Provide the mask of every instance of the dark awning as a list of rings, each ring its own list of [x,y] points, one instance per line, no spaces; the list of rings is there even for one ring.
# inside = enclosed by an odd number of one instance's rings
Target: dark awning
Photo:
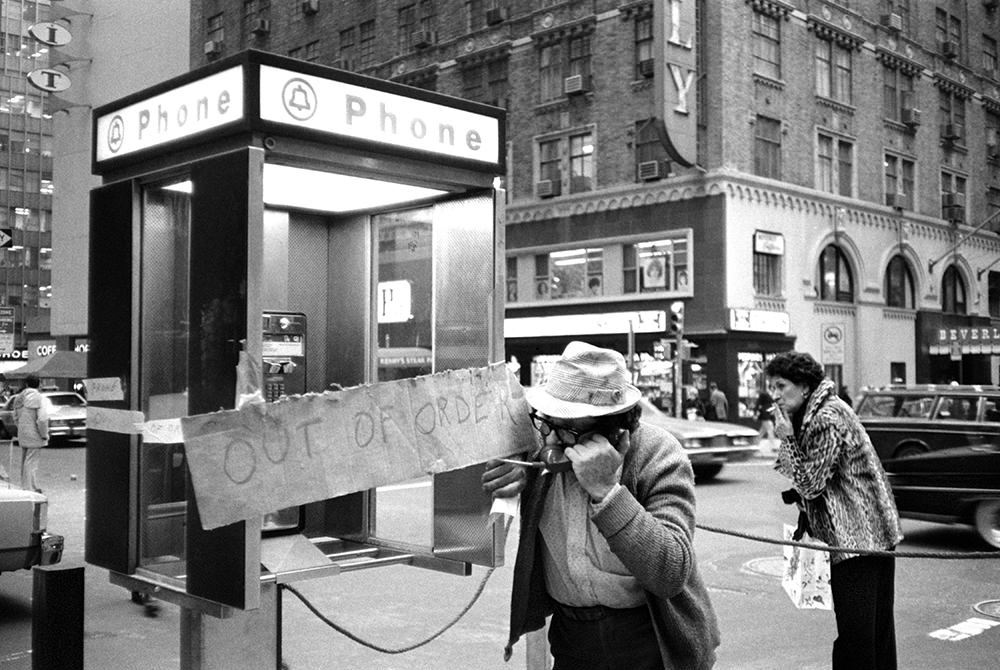
[[[77,379],[85,379],[87,372],[87,356],[86,352],[64,351],[58,351],[48,356],[33,359],[21,368],[5,373],[6,377],[10,379],[22,379],[28,375],[33,373],[40,378]]]

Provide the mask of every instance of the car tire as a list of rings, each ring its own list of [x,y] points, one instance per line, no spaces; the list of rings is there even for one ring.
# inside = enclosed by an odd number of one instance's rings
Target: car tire
[[[896,458],[908,458],[918,456],[927,453],[928,450],[921,446],[916,444],[906,444],[897,449],[893,457]]]
[[[724,465],[720,464],[711,464],[709,465],[703,465],[693,466],[693,468],[696,479],[704,481],[709,480],[717,476],[721,471]]]
[[[994,547],[1000,548],[1000,499],[994,499],[992,500],[985,500],[978,503],[975,513],[975,525],[978,532],[983,539],[989,544]]]

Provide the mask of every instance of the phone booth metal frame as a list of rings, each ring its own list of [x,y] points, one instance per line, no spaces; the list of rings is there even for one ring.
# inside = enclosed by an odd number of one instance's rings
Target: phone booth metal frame
[[[110,570],[112,583],[176,603],[186,610],[222,619],[269,605],[264,585],[328,575],[344,570],[337,553],[370,557],[360,567],[402,562],[467,576],[472,564],[495,565],[503,561],[503,529],[486,524],[490,502],[478,483],[482,465],[434,476],[430,547],[386,536],[376,523],[378,492],[371,490],[306,505],[287,514],[203,531],[185,470],[183,444],[145,444],[138,423],[206,413],[236,406],[239,357],[265,361],[276,393],[325,390],[450,369],[482,366],[503,359],[503,192],[505,111],[496,108],[268,53],[247,51],[101,107],[94,112],[92,168],[104,181],[92,191],[90,221],[89,379],[115,381],[121,391],[89,400],[94,420],[87,433],[86,561]],[[261,557],[270,540],[290,535],[306,537],[330,562],[283,571],[261,568]],[[272,342],[287,323],[303,338]],[[372,184],[375,200],[348,202]],[[419,293],[401,302],[387,286],[391,287]],[[331,209],[321,198],[331,198],[343,209]]]

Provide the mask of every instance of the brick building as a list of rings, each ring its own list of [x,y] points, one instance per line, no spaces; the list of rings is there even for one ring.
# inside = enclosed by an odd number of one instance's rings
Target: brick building
[[[997,383],[1000,357],[1000,78],[1000,11],[993,0],[918,2],[914,0],[754,0],[718,2],[699,0],[399,0],[365,3],[349,0],[309,0],[281,4],[260,0],[195,0],[191,7],[191,67],[249,48],[267,50],[508,108],[507,297],[507,354],[520,360],[525,383],[537,356],[559,353],[569,339],[582,338],[626,351],[631,340],[651,372],[672,302],[685,302],[684,336],[693,346],[684,381],[699,387],[714,379],[748,419],[768,355],[793,347],[812,352],[849,389],[895,381]],[[654,397],[668,388],[655,373],[645,382]]]

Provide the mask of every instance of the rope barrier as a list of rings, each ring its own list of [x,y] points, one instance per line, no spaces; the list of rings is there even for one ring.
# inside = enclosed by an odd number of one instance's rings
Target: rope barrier
[[[318,610],[305,596],[292,586],[288,584],[282,584],[281,588],[290,592],[298,598],[309,610],[329,627],[361,645],[376,651],[387,654],[399,654],[411,651],[427,644],[439,637],[456,624],[471,609],[481,596],[488,581],[497,568],[493,567],[489,569],[482,579],[469,603],[450,621],[440,629],[425,639],[403,647],[395,648],[384,647],[372,642],[367,641],[330,619]]]
[[[821,551],[847,553],[855,555],[892,557],[897,558],[956,559],[1000,559],[1000,551],[945,552],[888,551],[863,549],[778,539],[730,530],[697,523],[696,528],[709,532],[726,535],[769,544],[807,548]]]

